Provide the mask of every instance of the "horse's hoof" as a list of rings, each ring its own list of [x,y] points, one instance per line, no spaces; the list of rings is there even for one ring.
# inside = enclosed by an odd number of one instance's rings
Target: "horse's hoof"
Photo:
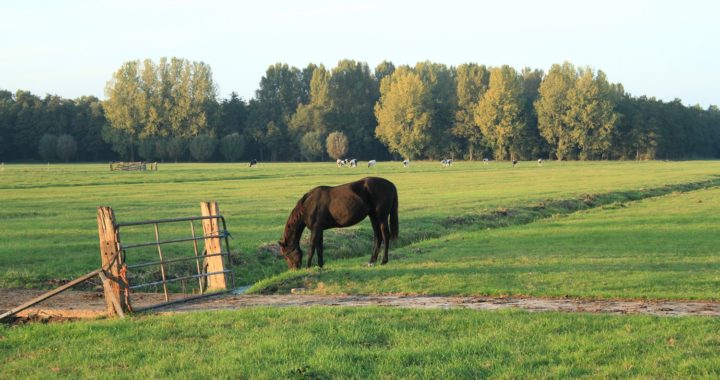
[[[375,264],[372,262],[368,262],[367,266],[369,267],[373,267]]]

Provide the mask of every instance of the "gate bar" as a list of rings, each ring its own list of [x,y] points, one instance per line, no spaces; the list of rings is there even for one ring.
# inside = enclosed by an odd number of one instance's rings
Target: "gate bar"
[[[222,270],[224,271],[209,272],[199,275],[194,275],[175,278],[169,279],[163,281],[159,281],[131,286],[128,288],[132,289],[136,289],[144,287],[155,286],[167,283],[180,281],[188,279],[196,278],[229,273],[232,271],[230,270]]]
[[[184,217],[176,218],[162,219],[142,221],[131,222],[117,223],[118,228],[119,227],[133,226],[140,225],[145,225],[159,223],[177,222],[184,221],[200,220],[209,219],[224,219],[223,215],[209,215],[211,216],[206,216]]]
[[[209,254],[201,256],[195,257],[185,257],[170,259],[166,259],[163,261],[159,261],[127,265],[127,269],[133,269],[148,266],[164,264],[186,261],[194,260],[198,261],[203,259],[204,257],[223,256],[228,256],[228,252],[223,252],[221,253],[213,254]]]
[[[156,242],[141,243],[126,245],[121,245],[121,249],[129,249],[141,247],[154,246],[158,244],[163,244],[181,242],[193,241],[202,240],[208,238],[224,238],[229,237],[229,233],[226,231],[220,231],[221,233],[216,235],[212,235],[196,237],[167,240]]]

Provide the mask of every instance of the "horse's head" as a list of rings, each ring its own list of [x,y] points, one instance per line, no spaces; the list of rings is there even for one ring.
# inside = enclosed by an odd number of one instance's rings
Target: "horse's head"
[[[277,242],[280,246],[280,250],[287,263],[289,268],[293,270],[301,268],[303,254],[299,246],[292,247],[288,245],[284,239]]]

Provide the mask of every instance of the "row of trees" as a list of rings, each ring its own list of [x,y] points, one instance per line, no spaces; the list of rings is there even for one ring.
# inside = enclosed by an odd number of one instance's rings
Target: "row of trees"
[[[301,70],[281,63],[270,66],[261,80],[255,97],[246,102],[233,93],[228,99],[218,99],[210,67],[201,62],[163,58],[157,63],[150,60],[125,62],[107,84],[105,102],[91,96],[70,100],[48,95],[43,99],[26,92],[0,91],[0,156],[5,160],[51,159],[92,161],[114,159],[229,161],[252,158],[263,160],[322,160],[340,155],[364,159],[465,157],[473,160],[479,157],[530,159],[541,157],[563,159],[671,159],[720,156],[720,113],[717,107],[686,107],[677,99],[671,102],[628,95],[620,84],[610,83],[603,72],[566,63],[552,66],[548,72],[527,68],[518,72],[510,66],[492,67],[471,63],[452,67],[430,62],[397,67],[386,61],[371,70],[366,63],[343,59],[333,69],[311,64]]]

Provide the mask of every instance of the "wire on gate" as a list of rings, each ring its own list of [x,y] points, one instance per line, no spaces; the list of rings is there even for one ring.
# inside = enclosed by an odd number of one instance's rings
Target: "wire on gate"
[[[122,281],[124,285],[124,292],[125,302],[128,309],[132,313],[133,309],[130,302],[130,289],[129,282],[127,278],[127,265],[123,263],[123,265],[119,272],[119,276]]]

